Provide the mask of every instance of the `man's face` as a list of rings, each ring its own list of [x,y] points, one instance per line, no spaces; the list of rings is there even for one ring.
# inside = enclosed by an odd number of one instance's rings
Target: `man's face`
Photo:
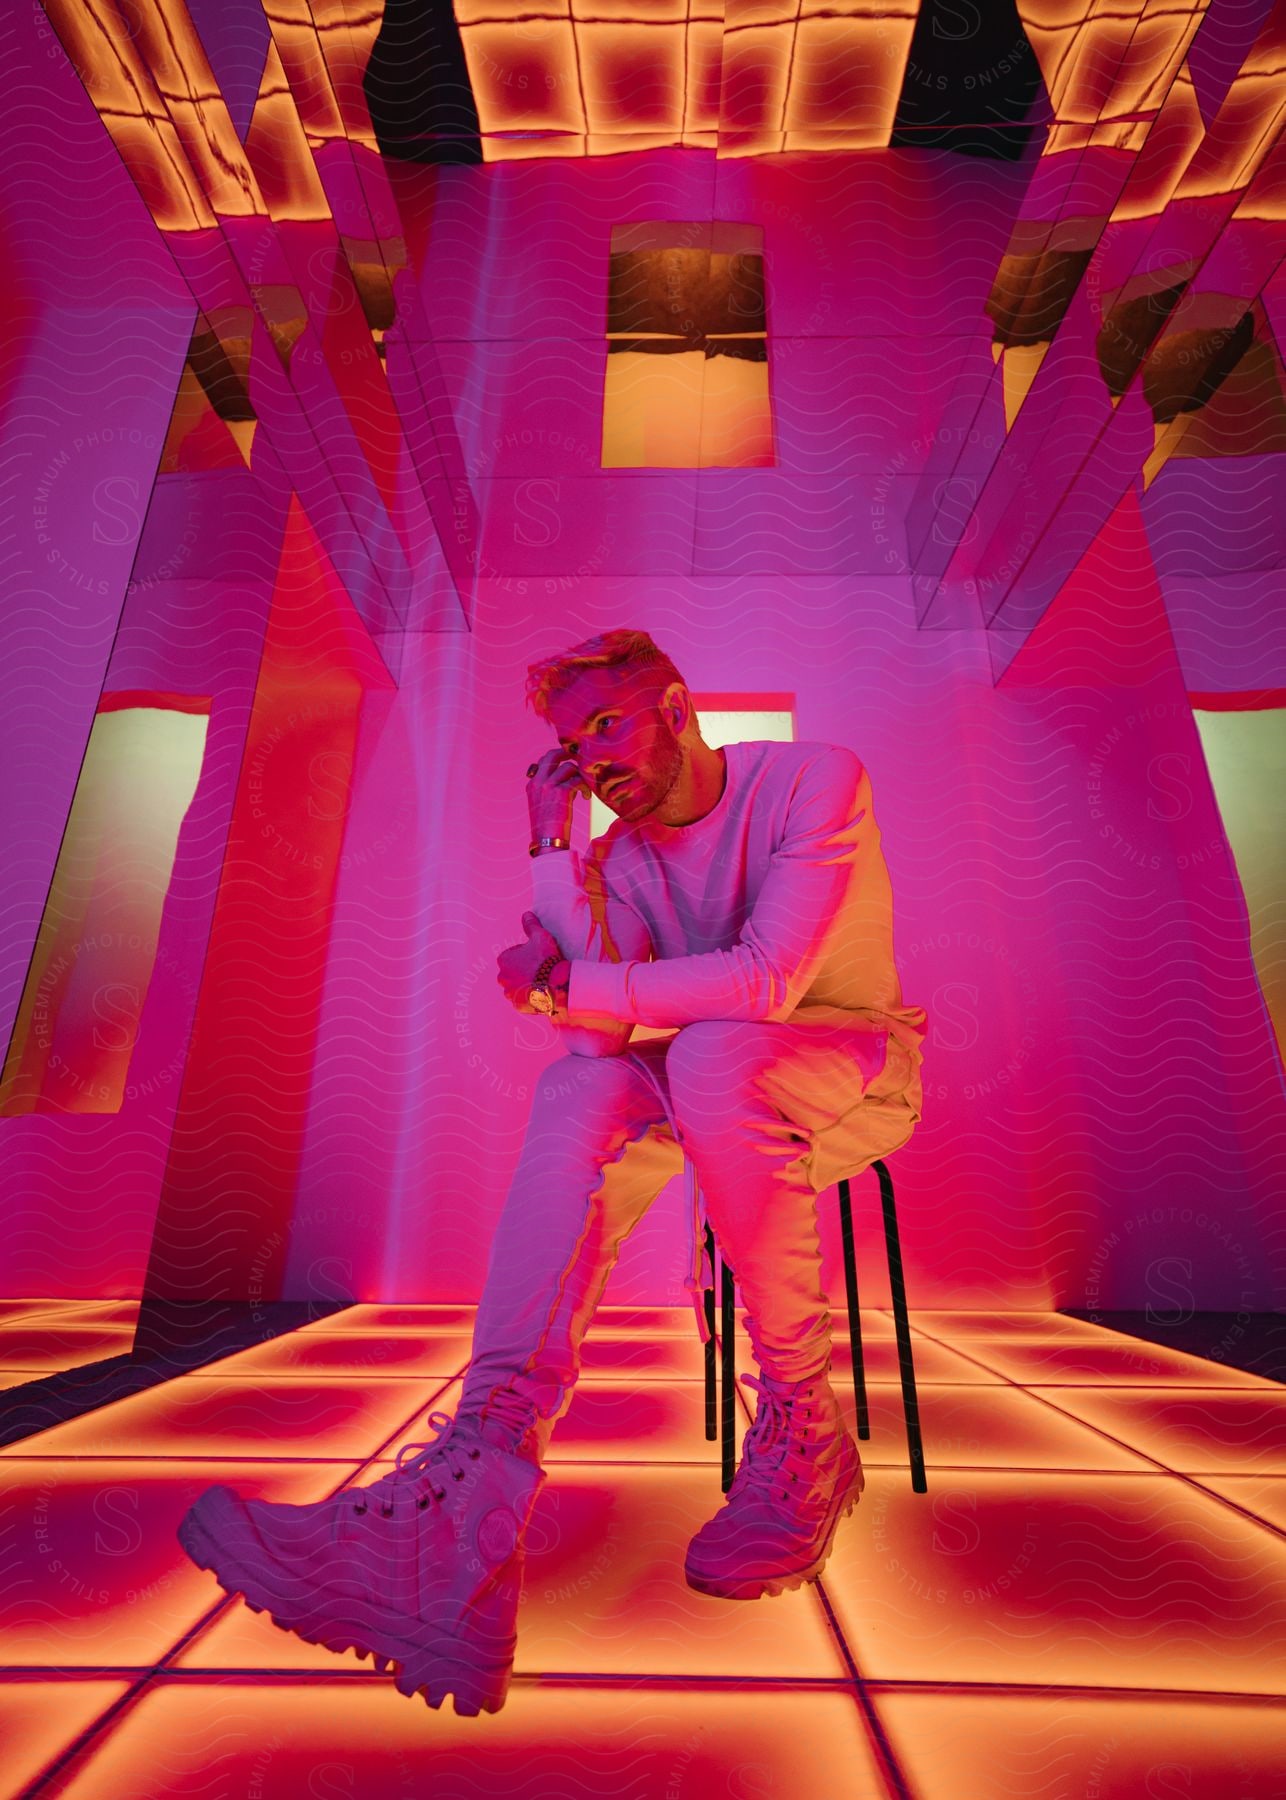
[[[576,760],[587,783],[621,819],[636,820],[649,815],[662,803],[680,777],[684,754],[671,722],[658,706],[665,684],[661,676],[646,670],[595,669],[586,671],[550,700],[549,718],[563,748]],[[629,786],[618,785],[627,777]]]

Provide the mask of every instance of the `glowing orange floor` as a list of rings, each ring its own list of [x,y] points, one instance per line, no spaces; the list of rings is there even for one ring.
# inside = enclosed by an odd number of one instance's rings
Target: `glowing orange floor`
[[[576,1399],[556,1435],[532,1527],[514,1683],[502,1714],[469,1721],[404,1700],[365,1664],[307,1646],[229,1600],[179,1552],[173,1527],[193,1496],[213,1480],[278,1499],[309,1499],[384,1470],[402,1443],[424,1439],[427,1411],[454,1407],[470,1340],[470,1309],[362,1306],[27,1439],[1,1452],[0,1794],[106,1800],[172,1795],[532,1797],[568,1793],[676,1800],[711,1794],[840,1800],[1077,1800],[1175,1793],[1197,1800],[1280,1800],[1286,1761],[1286,1391],[1273,1383],[1055,1316],[919,1314],[916,1333],[929,1494],[911,1493],[889,1319],[866,1324],[872,1424],[864,1501],[843,1527],[822,1583],[772,1600],[740,1605],[693,1594],[681,1577],[686,1540],[720,1502],[716,1448],[704,1440],[700,1352],[689,1313],[615,1309],[599,1314]],[[129,1304],[14,1303],[0,1310],[0,1382],[11,1386],[116,1350]],[[836,1382],[847,1383],[847,1347],[839,1333]]]

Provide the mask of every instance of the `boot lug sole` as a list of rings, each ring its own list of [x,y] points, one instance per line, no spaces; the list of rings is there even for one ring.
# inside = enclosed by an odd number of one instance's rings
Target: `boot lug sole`
[[[297,1608],[269,1589],[260,1570],[251,1575],[205,1529],[193,1506],[177,1527],[177,1539],[193,1563],[212,1574],[230,1598],[241,1597],[254,1613],[267,1615],[275,1627],[340,1656],[351,1650],[362,1660],[370,1660],[378,1673],[394,1673],[396,1689],[410,1699],[421,1693],[427,1705],[436,1711],[453,1694],[456,1714],[471,1717],[481,1712],[497,1713],[505,1703],[513,1660],[473,1665],[459,1655],[460,1646],[442,1637],[417,1643],[406,1638],[390,1620],[371,1617],[359,1628],[346,1619],[336,1628],[333,1612],[328,1620]]]
[[[749,1600],[776,1596],[814,1582],[820,1577],[831,1554],[840,1524],[858,1506],[865,1484],[864,1471],[859,1467],[857,1480],[835,1515],[818,1556],[803,1569],[787,1571],[779,1575],[737,1576],[704,1573],[685,1564],[685,1580],[693,1590],[715,1597],[737,1600]]]

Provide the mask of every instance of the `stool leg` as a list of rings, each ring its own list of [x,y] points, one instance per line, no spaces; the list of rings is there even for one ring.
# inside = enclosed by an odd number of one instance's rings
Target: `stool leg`
[[[891,1176],[883,1163],[877,1160],[873,1165],[880,1184],[890,1281],[913,1491],[923,1494],[927,1487],[902,1260]]]
[[[707,1336],[704,1346],[705,1401],[705,1436],[708,1441],[714,1441],[718,1434],[717,1413],[717,1350],[715,1334],[715,1294],[712,1286],[703,1290],[703,1307]],[[716,1252],[712,1226],[707,1222],[704,1235],[705,1252],[709,1262],[712,1284],[716,1278]]]
[[[723,1493],[728,1491],[735,1471],[736,1400],[735,1345],[735,1279],[726,1262],[720,1257],[721,1340],[722,1362],[722,1438],[721,1483]]]
[[[850,1190],[848,1179],[841,1179],[838,1184],[839,1204],[853,1381],[855,1398],[858,1436],[862,1441],[870,1438],[869,1413],[862,1344]]]

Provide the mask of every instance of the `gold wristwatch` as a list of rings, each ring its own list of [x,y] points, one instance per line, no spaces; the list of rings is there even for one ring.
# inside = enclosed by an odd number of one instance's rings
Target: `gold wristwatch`
[[[561,952],[546,958],[537,970],[534,982],[528,993],[528,1002],[535,1011],[546,1016],[553,1016],[556,1010],[554,994],[548,979],[554,967],[563,960]]]

